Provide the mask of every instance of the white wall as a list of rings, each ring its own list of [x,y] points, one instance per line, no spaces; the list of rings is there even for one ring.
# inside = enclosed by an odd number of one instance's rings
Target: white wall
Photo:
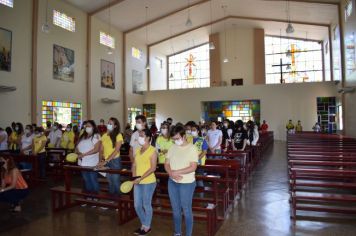
[[[51,30],[49,34],[43,33],[40,28],[45,21],[46,5],[46,0],[40,0],[39,5],[38,43],[38,59],[37,68],[38,72],[37,85],[37,122],[40,123],[41,119],[41,100],[50,100],[66,102],[78,102],[82,104],[82,110],[83,118],[86,119],[86,112],[87,108],[86,97],[86,38],[87,22],[86,13],[60,0],[55,0],[49,1],[49,9],[48,13]],[[53,79],[53,46],[54,44],[74,50],[75,54],[75,61],[74,82],[72,83]],[[52,24],[52,10],[55,9],[65,13],[70,16],[75,18],[76,22],[76,32],[71,32],[56,26]]]
[[[31,57],[32,31],[32,1],[26,0],[28,1],[15,1],[14,8],[10,8],[0,4],[0,27],[12,31],[12,57],[11,70],[10,72],[0,71],[0,85],[14,86],[18,89],[14,92],[0,93],[0,109],[1,113],[0,118],[0,127],[9,126],[12,121],[18,121],[24,123],[30,123],[31,119]]]
[[[167,59],[166,55],[164,55],[158,52],[157,47],[152,47],[150,50],[150,90],[163,90],[167,89]],[[160,64],[160,63],[158,59],[162,60],[162,68]]]
[[[144,97],[143,95],[135,94],[133,93],[132,84],[132,70],[138,71],[142,73],[144,84],[144,90],[147,91],[147,70],[145,69],[146,65],[147,57],[147,51],[145,43],[141,42],[136,38],[127,35],[126,42],[126,69],[125,67],[126,73],[126,91],[127,107],[133,107],[142,108],[142,105]],[[139,59],[132,57],[131,50],[133,46],[143,51],[142,59]]]
[[[110,33],[115,39],[115,48],[112,55],[108,55],[106,46],[101,45],[99,37],[101,31],[108,33],[109,32],[108,25],[95,17],[92,17],[91,26],[91,76],[91,109],[92,119],[98,122],[102,118],[106,121],[111,117],[116,117],[123,125],[123,114],[122,77],[122,67],[123,55],[122,48],[123,38],[122,32],[112,28]],[[102,88],[100,79],[101,73],[101,59],[115,63],[115,89]],[[119,103],[105,104],[101,102],[101,98],[107,98],[116,100],[120,100]]]
[[[324,56],[324,60],[325,76],[324,80],[327,81],[331,81],[330,61],[330,43],[328,38],[324,39],[324,40],[322,44]]]
[[[222,31],[219,36],[220,44],[220,53],[221,63],[222,81],[226,81],[227,85],[231,85],[231,79],[243,78],[244,82],[244,85],[250,85],[254,84],[254,29],[235,29],[226,31],[226,47],[227,57],[230,61],[227,63],[223,63],[223,59],[225,58],[225,35]]]
[[[175,122],[186,122],[190,120],[199,121],[202,113],[201,106],[202,101],[242,100],[247,99],[260,99],[261,105],[261,119],[265,119],[269,123],[270,129],[275,132],[275,138],[281,140],[285,140],[285,124],[289,119],[293,119],[294,121],[301,120],[305,130],[311,130],[317,119],[317,114],[316,97],[337,96],[335,85],[331,82],[324,82],[320,83],[291,84],[265,85],[257,85],[238,87],[220,87],[200,89],[194,89],[167,91],[154,91],[146,93],[145,100],[146,103],[156,103],[156,122],[159,124],[168,117],[172,117]]]

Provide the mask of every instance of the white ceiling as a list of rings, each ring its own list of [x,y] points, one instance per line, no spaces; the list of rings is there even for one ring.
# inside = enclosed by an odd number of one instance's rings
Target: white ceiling
[[[210,1],[190,7],[190,14],[193,24],[192,28],[185,26],[188,10],[181,11],[148,25],[148,44],[152,44],[161,40],[199,26],[224,17],[224,13],[221,7],[223,5],[227,6],[226,15],[282,20],[287,20],[287,12],[286,1],[280,0],[211,0],[213,14],[210,16]],[[148,21],[165,15],[187,6],[188,0],[124,0],[110,8],[111,18],[111,24],[121,31],[126,31],[136,27],[145,23],[145,6],[148,6]],[[305,1],[294,1],[290,0],[290,17],[291,21],[304,22],[329,25],[338,21],[338,9],[336,5],[313,3],[307,3]],[[286,24],[273,21],[230,19],[228,19],[228,25],[237,24],[233,27],[250,28],[264,28],[266,34],[270,34],[279,35],[280,29],[285,30]],[[296,32],[291,36],[304,38],[307,31],[309,38],[320,40],[324,39],[329,34],[326,27],[295,24]],[[178,49],[182,45],[186,45],[186,41],[194,37],[196,42],[206,42],[210,31],[210,27],[204,27],[193,31],[186,35],[182,35],[174,40]],[[89,13],[102,6],[107,5],[109,0],[65,0]],[[146,28],[141,28],[130,33],[128,36],[138,38],[139,40],[146,41]],[[108,9],[94,15],[105,22],[109,22],[108,15]],[[213,25],[213,32],[222,32],[224,28],[222,22]],[[166,48],[167,42],[162,43],[162,52],[166,52]],[[319,2],[338,2],[338,0],[319,0]],[[198,2],[202,0],[190,0],[190,4]]]

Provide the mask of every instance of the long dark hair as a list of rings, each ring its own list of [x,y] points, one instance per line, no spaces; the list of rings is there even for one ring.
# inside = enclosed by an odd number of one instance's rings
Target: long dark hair
[[[114,126],[112,131],[108,133],[110,137],[112,142],[113,148],[115,148],[116,142],[116,138],[117,136],[120,132],[121,131],[120,124],[117,118],[112,117],[108,120],[110,120],[114,123],[113,127]]]
[[[4,164],[8,166],[7,167],[6,170],[2,165],[1,170],[1,178],[4,179],[6,172],[10,172],[16,168],[16,164],[12,156],[6,156],[8,157],[3,157],[4,159],[7,163]]]
[[[89,135],[86,131],[84,126],[84,130],[83,128],[84,131],[82,135],[81,135],[79,139],[81,141],[84,137],[84,139],[88,139],[90,136],[93,140],[93,136],[94,138],[95,134],[99,134],[99,133],[98,129],[94,120],[87,120],[86,123],[87,125],[88,123],[93,127],[93,131],[91,135]]]
[[[249,120],[246,125],[247,127],[248,137],[250,141],[251,142],[252,142],[254,137],[253,137],[255,125],[253,121]]]
[[[22,123],[18,122],[17,124],[16,122],[16,127],[18,127],[18,130],[16,131],[14,131],[18,134],[23,134],[24,130]]]

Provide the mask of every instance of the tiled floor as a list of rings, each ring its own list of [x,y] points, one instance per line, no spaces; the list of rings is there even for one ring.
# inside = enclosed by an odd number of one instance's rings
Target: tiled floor
[[[349,235],[356,236],[356,216],[348,217],[333,215],[331,219],[322,214],[301,212],[302,216],[294,223],[290,219],[290,214],[286,160],[285,142],[275,142],[274,147],[270,149],[250,180],[248,185],[238,204],[218,232],[217,236],[233,235],[266,236],[301,235],[343,236]],[[28,235],[44,236],[51,235],[79,236],[83,235],[117,236],[132,235],[132,231],[139,225],[137,219],[123,226],[116,225],[116,217],[113,211],[105,212],[99,209],[83,208],[78,207],[67,211],[52,215],[50,209],[50,194],[47,188],[40,188],[35,190],[27,200],[24,206],[24,212],[19,215],[8,214],[5,206],[0,205],[0,235],[9,235],[13,236]],[[154,217],[151,236],[170,236],[172,231],[172,221],[168,218]],[[205,226],[201,223],[195,223],[194,236],[205,236]],[[320,217],[310,217],[316,215]]]

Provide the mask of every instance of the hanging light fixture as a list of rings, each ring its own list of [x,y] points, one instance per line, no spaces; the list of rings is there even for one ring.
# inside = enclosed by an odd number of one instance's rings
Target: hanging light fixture
[[[145,35],[146,39],[146,45],[148,45],[148,23],[147,25],[148,19],[148,6],[146,6],[145,9],[146,13],[145,11],[145,15],[146,21],[145,19],[146,23],[146,37]],[[150,70],[149,58],[147,58],[146,67],[145,66],[146,70]]]
[[[170,34],[171,38],[170,41],[172,53],[173,58],[175,55],[173,43],[172,32],[172,26],[170,26]],[[174,79],[174,76],[172,71],[169,76],[170,79]],[[175,61],[173,64],[173,71],[175,71]]]
[[[223,60],[224,63],[228,63],[229,61],[227,57],[227,39],[226,24],[226,18],[224,21],[224,44],[225,52],[225,56]],[[222,6],[224,13],[224,19],[226,16],[226,7],[227,7],[226,5],[222,5]]]
[[[188,0],[188,17],[185,24],[187,27],[191,27],[193,25],[192,21],[190,17],[190,1]]]
[[[48,21],[48,0],[46,0],[46,11],[45,18],[46,16],[46,21],[42,26],[42,32],[46,33],[50,33],[50,29]]]
[[[109,26],[109,30],[108,34],[111,35],[111,4],[110,0],[108,0],[108,14]],[[107,53],[108,55],[112,55],[113,54],[113,50],[112,48],[108,46],[107,49]]]
[[[290,19],[290,5],[289,0],[287,0],[286,5],[287,3],[287,16],[288,24],[286,29],[286,33],[289,34],[293,33],[295,31]]]
[[[212,0],[210,2],[210,34],[211,36],[213,31],[212,16]],[[215,48],[215,46],[213,42],[209,40],[210,41],[209,44],[209,48],[210,50],[214,50]]]

